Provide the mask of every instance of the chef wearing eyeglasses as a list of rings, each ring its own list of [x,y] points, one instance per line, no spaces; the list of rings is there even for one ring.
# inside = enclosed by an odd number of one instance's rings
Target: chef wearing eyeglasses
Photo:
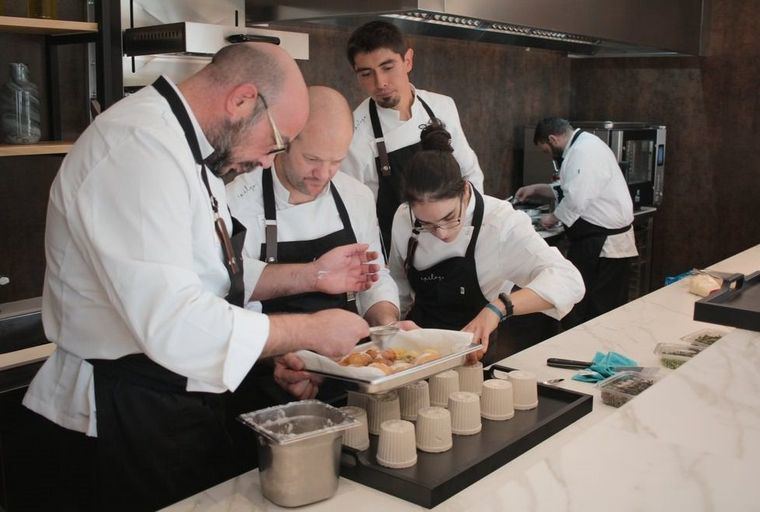
[[[474,334],[475,341],[482,343],[483,348],[475,357],[482,358],[488,347],[489,335],[509,316],[541,312],[559,320],[584,296],[584,285],[579,271],[536,233],[528,216],[512,209],[509,203],[480,193],[462,176],[451,146],[449,134],[438,120],[423,129],[421,136],[421,151],[415,154],[404,174],[402,184],[403,203],[396,212],[393,223],[390,271],[399,286],[401,313],[421,327],[463,330]]]

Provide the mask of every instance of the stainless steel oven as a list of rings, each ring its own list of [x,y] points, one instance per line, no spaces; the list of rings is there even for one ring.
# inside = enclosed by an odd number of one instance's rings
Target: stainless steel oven
[[[581,121],[571,121],[572,126],[590,132],[602,139],[613,151],[627,182],[635,209],[645,206],[658,206],[662,203],[666,137],[666,127],[650,123],[619,122],[603,121],[599,122]],[[534,127],[525,127],[522,143],[522,182],[517,185],[551,182],[555,171],[550,159],[533,145]]]
[[[666,127],[650,123],[605,121],[601,122],[577,121],[571,123],[573,127],[583,129],[596,135],[609,145],[615,155],[627,182],[635,208],[643,206],[658,206],[662,203],[666,137]]]

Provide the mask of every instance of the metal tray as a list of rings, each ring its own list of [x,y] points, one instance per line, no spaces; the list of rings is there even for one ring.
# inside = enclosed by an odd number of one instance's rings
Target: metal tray
[[[370,448],[360,452],[344,447],[341,462],[341,476],[422,506],[432,508],[520,455],[590,412],[593,405],[593,396],[538,383],[539,404],[535,410],[517,411],[512,419],[505,421],[482,420],[483,429],[479,434],[468,436],[453,436],[453,447],[449,451],[435,454],[418,451],[418,462],[414,467],[402,469],[390,469],[378,464],[375,457],[379,437],[370,435]],[[508,371],[512,369],[494,365],[483,373],[491,379],[493,370]]]
[[[405,385],[431,376],[449,369],[465,364],[467,355],[483,348],[480,344],[473,343],[459,351],[421,365],[416,366],[390,375],[379,376],[371,380],[341,376],[310,369],[307,372],[321,375],[353,384],[352,388],[365,393],[374,394],[384,393]],[[372,343],[367,343],[355,347],[359,350],[365,350],[376,345]]]
[[[717,324],[732,326],[749,330],[760,331],[760,271],[757,271],[746,277],[741,274],[735,274],[725,278],[721,289],[713,294],[696,302],[694,309],[694,320]]]

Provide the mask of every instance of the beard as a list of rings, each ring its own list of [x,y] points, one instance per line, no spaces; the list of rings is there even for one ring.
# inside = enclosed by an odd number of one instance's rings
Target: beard
[[[375,98],[376,103],[380,106],[384,108],[395,108],[399,104],[401,99],[400,95],[396,94],[388,97],[381,97]]]
[[[209,142],[214,149],[214,153],[206,159],[205,163],[212,173],[218,177],[224,176],[234,169],[236,175],[252,170],[259,165],[259,162],[237,162],[233,164],[232,157],[234,149],[240,146],[243,135],[254,122],[254,119],[234,121],[224,120],[221,125],[210,131],[208,138]]]

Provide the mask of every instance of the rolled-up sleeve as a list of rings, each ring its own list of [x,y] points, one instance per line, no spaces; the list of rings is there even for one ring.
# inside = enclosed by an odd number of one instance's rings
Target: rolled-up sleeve
[[[201,281],[201,275],[220,272],[221,259],[199,262],[194,259],[197,244],[215,242],[208,240],[197,240],[199,229],[203,236],[215,237],[210,210],[206,229],[205,208],[205,194],[198,194],[199,183],[196,168],[189,154],[176,155],[176,141],[158,130],[146,129],[113,147],[77,189],[77,196],[71,205],[73,239],[96,273],[109,301],[142,350],[157,363],[187,378],[192,388],[220,391],[235,389],[261,354],[269,334],[269,323],[266,317],[231,305],[223,298],[230,283],[221,277],[219,289],[211,289]]]
[[[391,276],[383,256],[380,240],[379,227],[376,215],[373,197],[367,187],[362,187],[362,190],[352,192],[352,226],[355,231],[357,242],[369,244],[369,250],[378,253],[378,258],[373,262],[380,265],[379,278],[370,289],[357,294],[358,312],[363,316],[373,305],[386,300],[399,308],[398,289],[394,280]]]
[[[516,212],[504,222],[501,234],[502,238],[500,262],[509,262],[504,265],[505,273],[504,278],[523,288],[530,289],[542,298],[553,305],[552,309],[543,312],[556,319],[560,319],[568,313],[576,303],[582,299],[585,289],[580,272],[554,247],[550,247],[533,228],[529,216]],[[507,293],[512,290],[501,290]]]

